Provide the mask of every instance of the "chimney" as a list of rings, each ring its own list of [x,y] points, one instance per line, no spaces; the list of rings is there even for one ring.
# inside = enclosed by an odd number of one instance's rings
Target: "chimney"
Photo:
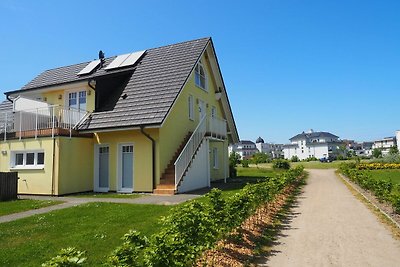
[[[102,68],[105,61],[104,56],[105,58],[105,55],[103,51],[101,49],[99,52],[100,66],[100,68]]]

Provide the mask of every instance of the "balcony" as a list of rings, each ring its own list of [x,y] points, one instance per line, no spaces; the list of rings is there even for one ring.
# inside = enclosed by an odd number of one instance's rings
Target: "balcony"
[[[214,117],[209,117],[208,120],[207,127],[206,136],[217,139],[225,139],[227,135],[227,125],[226,120]]]
[[[76,129],[79,125],[90,113],[86,111],[72,109],[57,105],[52,105],[50,106],[32,109],[27,109],[11,112],[6,112],[0,113],[0,137],[5,141],[8,139],[34,138],[48,136],[54,137],[55,136],[73,136],[78,135]]]

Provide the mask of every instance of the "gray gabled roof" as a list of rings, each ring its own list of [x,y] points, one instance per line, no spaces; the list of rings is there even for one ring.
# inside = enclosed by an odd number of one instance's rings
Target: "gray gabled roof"
[[[331,138],[339,138],[339,137],[335,135],[328,132],[315,132],[307,133],[303,132],[303,133],[297,135],[289,139],[290,140],[304,139],[311,138],[322,138],[326,137]]]
[[[45,87],[68,83],[93,79],[117,74],[121,72],[127,73],[131,76],[122,91],[121,96],[126,94],[126,98],[119,97],[111,111],[93,112],[89,118],[80,126],[80,130],[109,129],[109,128],[130,127],[149,125],[160,125],[166,117],[174,102],[189,76],[196,63],[211,40],[211,38],[204,38],[195,40],[146,50],[145,54],[135,66],[130,68],[112,71],[107,71],[103,68],[83,77],[77,76],[77,73],[83,69],[89,62],[58,68],[46,71],[41,74],[26,85],[21,90],[5,93],[14,95],[20,92],[30,90],[34,90]],[[104,66],[105,67],[116,57],[106,58]]]

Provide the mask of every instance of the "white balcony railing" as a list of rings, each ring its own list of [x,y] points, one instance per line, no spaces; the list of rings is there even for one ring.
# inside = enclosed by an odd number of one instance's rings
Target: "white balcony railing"
[[[226,137],[227,133],[227,125],[226,120],[214,117],[210,117],[209,120],[207,132],[209,133],[211,137],[219,138],[223,138]]]
[[[23,110],[12,112],[5,112],[0,114],[0,121],[2,124],[0,129],[0,133],[4,134],[4,140],[6,140],[8,134],[16,133],[16,137],[28,136],[37,138],[38,134],[43,130],[49,130],[44,134],[50,134],[53,138],[57,129],[63,129],[69,131],[71,137],[72,132],[89,113],[86,111],[72,109],[56,105],[51,106],[40,108]]]

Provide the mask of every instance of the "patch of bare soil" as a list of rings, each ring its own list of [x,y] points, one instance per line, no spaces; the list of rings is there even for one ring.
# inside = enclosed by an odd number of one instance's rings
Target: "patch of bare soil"
[[[289,186],[271,202],[264,205],[258,209],[252,216],[245,220],[241,226],[230,234],[227,239],[222,240],[217,243],[215,248],[210,250],[205,251],[195,264],[194,266],[218,266],[225,267],[247,266],[254,260],[254,253],[261,238],[266,228],[272,225],[275,217],[286,203],[288,199],[293,193],[300,183],[305,178],[301,178],[297,184]]]

